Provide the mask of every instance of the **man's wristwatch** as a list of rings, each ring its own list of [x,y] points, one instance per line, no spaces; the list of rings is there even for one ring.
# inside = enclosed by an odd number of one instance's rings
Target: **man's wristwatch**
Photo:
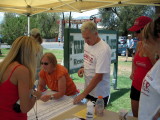
[[[54,98],[54,97],[52,93],[50,100],[53,100]]]

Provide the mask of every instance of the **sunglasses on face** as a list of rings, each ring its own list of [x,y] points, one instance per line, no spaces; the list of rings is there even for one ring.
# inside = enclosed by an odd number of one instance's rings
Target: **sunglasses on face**
[[[41,65],[48,65],[50,63],[46,62],[41,62]]]

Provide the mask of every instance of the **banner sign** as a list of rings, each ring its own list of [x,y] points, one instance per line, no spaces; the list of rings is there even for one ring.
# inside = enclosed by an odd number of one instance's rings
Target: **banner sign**
[[[77,72],[77,68],[78,70],[82,65],[83,67],[83,60],[84,44],[84,39],[82,37],[81,31],[78,29],[65,29],[64,52],[64,62],[65,67],[67,67],[69,71],[69,73],[73,73]],[[111,60],[112,63],[115,63],[117,60],[117,33],[116,31],[112,31],[100,30],[97,32],[99,33],[99,37],[107,43],[110,47],[112,51]]]

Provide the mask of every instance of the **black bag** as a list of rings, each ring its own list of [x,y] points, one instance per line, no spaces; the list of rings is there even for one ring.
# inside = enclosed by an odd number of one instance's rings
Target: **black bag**
[[[22,112],[21,111],[20,106],[17,102],[13,105],[13,110],[18,113]]]

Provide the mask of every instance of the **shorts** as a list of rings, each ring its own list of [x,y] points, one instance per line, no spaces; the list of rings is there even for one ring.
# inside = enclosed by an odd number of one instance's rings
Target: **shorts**
[[[130,98],[133,100],[139,101],[140,97],[140,91],[139,91],[132,86],[131,87]]]
[[[133,52],[133,48],[127,48],[128,54],[132,55],[134,51]]]
[[[90,95],[87,95],[86,97],[88,100],[96,102],[97,98],[94,97]],[[107,107],[108,100],[109,96],[108,96],[104,98],[103,97],[104,103],[104,107]]]

